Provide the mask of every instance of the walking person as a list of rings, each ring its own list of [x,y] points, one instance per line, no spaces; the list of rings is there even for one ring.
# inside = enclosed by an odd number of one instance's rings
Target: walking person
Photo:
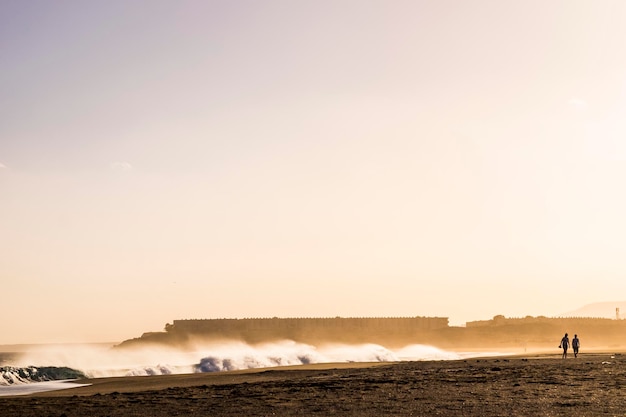
[[[560,342],[559,348],[562,348],[563,350],[562,358],[565,359],[567,358],[567,353],[569,346],[570,342],[568,337],[568,333],[565,333],[564,337],[561,340],[561,344]]]
[[[575,334],[573,339],[572,340],[572,346],[575,357],[576,358],[578,354],[580,345],[580,341],[578,338],[577,334]]]

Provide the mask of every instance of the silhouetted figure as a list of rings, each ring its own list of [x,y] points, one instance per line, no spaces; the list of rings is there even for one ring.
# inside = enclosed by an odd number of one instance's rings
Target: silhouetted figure
[[[570,343],[567,332],[561,340],[560,346],[558,347],[563,349],[563,353],[562,357],[563,359],[567,358],[567,353],[569,346]]]
[[[577,334],[575,334],[573,339],[572,340],[572,346],[575,357],[577,357],[580,345],[580,341],[577,336]]]

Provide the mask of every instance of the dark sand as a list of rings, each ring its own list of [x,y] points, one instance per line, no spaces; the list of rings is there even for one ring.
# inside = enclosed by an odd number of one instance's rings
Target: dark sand
[[[566,416],[626,416],[626,355],[595,353],[562,360],[559,355],[424,362],[406,362],[382,364],[342,364],[202,374],[142,377],[108,378],[87,380],[92,386],[30,395],[25,397],[0,397],[0,416],[67,416],[308,416],[312,415],[367,416]]]

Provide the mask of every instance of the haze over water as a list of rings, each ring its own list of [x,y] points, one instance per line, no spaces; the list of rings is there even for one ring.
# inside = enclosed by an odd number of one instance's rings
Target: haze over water
[[[425,345],[408,345],[401,348],[389,349],[383,346],[369,343],[353,344],[323,343],[318,346],[286,340],[251,345],[243,342],[233,340],[229,341],[198,342],[195,349],[182,349],[164,346],[147,346],[121,349],[103,345],[43,345],[24,347],[25,351],[18,354],[0,353],[0,396],[23,395],[44,391],[65,389],[82,385],[81,381],[70,383],[58,381],[79,378],[125,377],[216,372],[331,363],[362,362],[391,362],[411,360],[449,360],[488,355],[484,352],[452,352]],[[77,372],[82,376],[58,378],[58,372],[61,367],[69,368],[65,372]],[[11,366],[3,366],[3,354]],[[488,352],[493,355],[498,353]]]
[[[161,328],[176,318],[448,316],[452,325],[494,317],[554,316],[592,302],[613,301],[626,292],[623,236],[626,232],[626,76],[626,4],[620,1],[391,1],[117,1],[0,1],[0,283],[3,295],[0,344],[72,342],[118,342]]]

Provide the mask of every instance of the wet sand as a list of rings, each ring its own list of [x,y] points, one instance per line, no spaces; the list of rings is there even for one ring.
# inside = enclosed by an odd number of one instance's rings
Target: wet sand
[[[558,355],[546,355],[530,357],[488,358],[447,361],[407,362],[376,364],[332,364],[250,371],[242,371],[202,374],[92,379],[76,382],[93,384],[89,386],[24,396],[0,398],[0,416],[72,416],[308,416],[312,415],[365,416],[562,416],[622,416],[626,414],[626,354],[594,353],[564,360]]]

